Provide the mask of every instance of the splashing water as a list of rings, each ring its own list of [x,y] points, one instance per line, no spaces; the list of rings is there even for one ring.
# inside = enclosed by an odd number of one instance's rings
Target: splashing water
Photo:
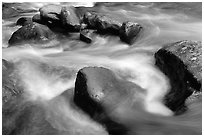
[[[111,70],[116,74],[118,78],[125,79],[138,85],[144,89],[147,93],[143,98],[144,110],[150,113],[146,113],[141,112],[133,112],[135,115],[135,122],[138,122],[145,125],[142,121],[151,121],[152,117],[151,113],[166,116],[172,116],[173,112],[163,105],[162,99],[169,89],[169,81],[154,65],[153,53],[164,44],[184,39],[195,40],[201,40],[201,30],[202,22],[200,17],[195,17],[187,14],[186,11],[179,11],[175,14],[173,14],[171,9],[164,9],[154,4],[145,5],[141,4],[124,5],[124,4],[116,6],[116,5],[109,6],[104,4],[103,6],[98,6],[98,11],[120,21],[126,21],[128,20],[140,23],[145,29],[134,45],[130,47],[120,41],[118,37],[110,36],[98,36],[91,45],[71,39],[59,39],[50,43],[57,46],[50,48],[38,48],[43,45],[28,44],[24,44],[23,47],[14,47],[4,48],[2,52],[4,59],[14,62],[17,64],[18,73],[26,90],[25,98],[29,101],[37,102],[40,101],[43,105],[47,114],[46,117],[53,127],[65,131],[70,131],[70,134],[108,134],[103,127],[92,120],[86,114],[72,106],[72,99],[66,100],[61,96],[66,90],[70,90],[74,88],[74,84],[78,70],[84,67],[91,66],[98,66],[107,68]],[[15,18],[3,21],[3,47],[8,47],[7,43],[8,39],[17,28],[11,25],[17,18]],[[171,120],[174,125],[180,118],[161,120],[161,117],[156,117],[154,122],[157,120],[162,123],[171,124]],[[46,3],[27,3],[29,6],[37,9]],[[120,113],[124,115],[125,110],[117,110],[118,115]],[[181,122],[181,126],[185,126],[185,122]],[[131,110],[127,110],[130,114],[131,118]],[[56,3],[64,5],[65,3]],[[129,120],[130,121],[133,119],[128,119],[125,123]]]

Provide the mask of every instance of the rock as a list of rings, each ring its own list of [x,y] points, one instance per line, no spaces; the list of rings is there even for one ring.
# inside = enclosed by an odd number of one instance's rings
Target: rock
[[[60,13],[61,17],[62,25],[70,31],[79,31],[80,29],[80,24],[79,19],[76,14],[75,12],[75,8],[72,6],[68,7],[62,7],[61,11],[61,15]]]
[[[36,23],[31,23],[29,24],[24,26],[19,29],[12,34],[11,39],[10,37],[8,44],[9,42],[9,46],[11,46],[24,43],[34,43],[47,42],[52,39],[55,38],[55,35],[47,26]]]
[[[16,25],[19,25],[24,26],[28,24],[32,23],[32,18],[26,17],[22,17],[18,19],[16,23]]]
[[[33,22],[36,22],[40,24],[46,25],[48,23],[42,19],[40,15],[41,14],[37,14],[33,16],[32,19]]]
[[[61,10],[62,7],[59,5],[49,4],[51,5],[47,5],[39,9],[41,18],[43,18],[41,19],[45,21],[49,24],[52,24],[54,26],[60,26],[61,24],[60,18]]]
[[[81,31],[80,34],[80,40],[81,40],[87,43],[91,43],[93,38],[93,32],[95,31],[91,30],[85,29]]]
[[[137,23],[130,22],[128,21],[129,22],[124,22],[121,27],[119,33],[121,41],[122,41],[128,44],[132,45],[136,40],[139,34],[139,33],[142,29],[141,25],[140,25]]]
[[[175,43],[169,44],[158,50],[155,54],[155,61],[156,59],[155,65],[159,67],[159,68],[170,80],[171,88],[169,92],[165,97],[164,101],[167,106],[178,114],[184,112],[186,108],[185,105],[185,100],[194,92],[201,92],[202,68],[202,50],[201,42],[191,41],[183,40],[185,41],[180,41]]]
[[[112,120],[114,116],[117,116],[117,111],[115,110],[121,110],[121,111],[126,108],[129,108],[134,109],[132,105],[138,92],[144,93],[144,92],[141,88],[134,84],[130,82],[124,81],[117,78],[113,72],[109,70],[104,68],[94,67],[88,67],[82,69],[78,72],[75,84],[74,102],[84,111],[89,114],[92,118],[106,127],[110,135],[111,134],[126,134],[127,130],[124,126],[117,122]],[[112,113],[112,115],[108,114]]]
[[[14,64],[7,61],[3,59],[2,60],[2,99],[3,99],[2,103],[3,107],[5,103],[13,99],[17,95],[21,92],[17,86],[18,85],[17,83],[18,81],[14,73]]]
[[[96,29],[99,33],[106,34],[110,34],[119,35],[119,31],[121,26],[121,23],[115,20],[114,20],[107,16],[103,15],[97,15],[96,13],[86,12],[84,15],[84,16],[82,20],[83,23],[87,24],[87,28],[92,29]]]

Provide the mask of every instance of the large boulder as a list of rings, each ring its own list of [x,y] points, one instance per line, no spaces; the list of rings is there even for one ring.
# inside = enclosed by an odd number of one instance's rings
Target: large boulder
[[[63,27],[69,30],[70,31],[79,31],[80,29],[80,24],[79,19],[76,14],[75,12],[75,8],[71,6],[69,7],[62,7],[61,12],[61,20]]]
[[[81,69],[78,73],[75,84],[74,102],[83,110],[91,116],[92,118],[106,127],[109,134],[126,134],[127,132],[127,128],[116,121],[113,121],[114,117],[118,115],[117,110],[123,111],[127,108],[134,109],[135,100],[139,101],[140,99],[139,94],[145,94],[144,90],[143,90],[138,86],[130,82],[119,79],[117,77],[113,72],[109,70],[104,68],[94,67],[89,67]],[[134,98],[138,96],[138,100]],[[141,105],[139,103],[139,105],[137,107]]]
[[[86,12],[83,17],[82,22],[85,24],[87,24],[87,28],[92,29],[96,29],[99,33],[106,34],[110,34],[119,35],[119,31],[122,24],[116,20],[114,20],[107,16],[103,15],[99,15],[93,12]]]
[[[139,34],[142,29],[141,25],[140,25],[137,23],[135,23],[127,21],[128,22],[124,22],[121,27],[119,33],[121,41],[122,41],[128,44],[132,45],[136,40]]]
[[[32,18],[28,17],[22,17],[18,19],[16,23],[16,25],[24,26],[28,24],[32,23]]]
[[[158,50],[155,54],[155,60],[156,60],[155,64],[170,80],[170,82],[171,88],[169,92],[165,97],[164,101],[167,106],[178,114],[182,113],[186,109],[185,104],[186,99],[194,92],[201,92],[202,68],[202,47],[201,42],[183,40],[185,41],[181,41],[169,44]]]
[[[52,39],[55,38],[55,35],[47,26],[36,23],[31,23],[29,24],[28,24],[22,27],[13,33],[10,39],[9,40],[9,46],[18,45],[18,44],[27,43],[36,43],[47,42]]]
[[[39,9],[41,18],[48,23],[53,25],[54,26],[60,26],[61,24],[60,18],[61,10],[62,7],[60,5],[48,4],[50,5],[43,6],[43,7]]]

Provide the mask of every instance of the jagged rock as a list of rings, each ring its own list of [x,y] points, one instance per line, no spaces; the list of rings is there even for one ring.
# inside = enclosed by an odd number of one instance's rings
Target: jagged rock
[[[80,34],[80,40],[81,40],[87,43],[91,43],[94,36],[93,35],[94,31],[93,30],[89,30],[85,29],[81,31]]]
[[[27,43],[29,42],[34,43],[47,42],[52,39],[55,38],[55,35],[47,26],[36,23],[32,23],[28,24],[22,27],[13,33],[10,39],[9,40],[9,46],[11,46],[23,43]]]
[[[113,72],[109,70],[104,68],[94,67],[89,67],[81,69],[78,73],[75,84],[74,102],[83,110],[87,113],[95,120],[103,125],[105,125],[110,135],[111,134],[126,134],[127,130],[124,126],[117,122],[112,120],[113,116],[117,116],[116,112],[113,111],[117,110],[121,110],[121,111],[125,108],[129,108],[134,109],[133,106],[135,98],[134,98],[138,92],[145,93],[140,87],[130,82],[118,79]],[[110,116],[109,113],[114,113],[114,114]]]
[[[47,22],[47,24],[52,24],[54,26],[60,26],[61,24],[60,18],[61,10],[62,7],[59,5],[49,4],[51,5],[47,5],[39,9],[41,18],[42,20]]]
[[[186,40],[184,41],[180,41],[175,43],[169,44],[158,50],[155,54],[155,58],[156,60],[155,65],[159,67],[159,68],[170,80],[171,88],[169,92],[165,97],[164,101],[167,106],[172,110],[179,114],[180,113],[182,113],[185,109],[185,101],[193,92],[198,91],[196,92],[201,91],[202,67],[202,57],[201,42],[192,41],[188,41]]]
[[[19,25],[24,26],[28,24],[32,23],[32,18],[26,17],[22,17],[18,19],[16,23],[16,25]]]
[[[124,22],[121,27],[120,30],[120,37],[121,41],[125,42],[131,45],[135,42],[139,34],[139,33],[142,29],[141,25],[140,25],[137,23],[135,23],[127,21],[128,22]]]
[[[61,12],[61,20],[63,27],[69,30],[70,31],[79,31],[80,29],[80,24],[79,19],[76,14],[75,12],[75,8],[71,6],[69,7],[62,7]]]
[[[83,17],[82,22],[86,24],[87,24],[87,28],[92,29],[96,29],[99,33],[106,34],[110,34],[119,35],[119,31],[121,26],[121,23],[115,20],[114,20],[107,16],[103,15],[97,15],[96,13],[90,12],[86,12]]]

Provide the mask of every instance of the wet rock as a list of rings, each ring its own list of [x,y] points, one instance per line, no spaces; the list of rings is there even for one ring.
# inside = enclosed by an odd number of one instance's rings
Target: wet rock
[[[159,68],[170,80],[171,88],[169,92],[165,97],[164,101],[167,106],[178,114],[181,113],[186,110],[185,104],[185,100],[194,92],[201,92],[202,68],[202,57],[201,42],[183,40],[185,41],[180,41],[175,43],[169,44],[158,50],[155,54],[155,58],[156,60],[155,65],[159,67]]]
[[[55,38],[55,35],[47,26],[36,23],[31,23],[29,24],[24,26],[19,29],[12,34],[11,39],[10,37],[8,44],[9,42],[9,46],[11,46],[24,43],[36,43],[47,42],[52,39]]]
[[[80,29],[80,24],[79,19],[76,14],[75,12],[75,8],[71,6],[69,7],[62,7],[61,12],[61,21],[64,28],[68,29],[68,31],[79,31]]]
[[[5,103],[13,99],[17,95],[21,92],[19,89],[17,82],[19,80],[17,80],[15,75],[14,72],[14,64],[7,61],[3,59],[2,60],[2,96],[3,102],[2,100],[3,107]]]
[[[93,39],[94,35],[93,37],[94,33],[93,35],[94,31],[92,30],[84,29],[86,30],[82,30],[80,33],[80,40],[81,40],[87,43],[91,43]]]
[[[18,19],[16,23],[16,25],[19,25],[24,26],[28,24],[32,23],[32,18],[26,17],[22,17]]]
[[[36,22],[40,24],[46,25],[48,23],[42,19],[40,15],[41,14],[37,14],[33,16],[32,19],[33,22]]]
[[[62,7],[59,5],[49,4],[51,5],[47,5],[39,9],[41,18],[42,20],[47,22],[47,24],[52,24],[54,26],[60,26],[61,24],[60,18],[61,10]]]
[[[107,16],[103,15],[97,15],[96,13],[90,12],[86,12],[84,15],[84,16],[82,20],[83,23],[87,24],[87,28],[91,29],[95,29],[99,32],[98,33],[106,34],[110,34],[119,35],[119,31],[121,26],[121,23],[115,20],[114,20]]]
[[[130,22],[128,21],[129,22],[124,22],[121,27],[120,30],[120,35],[119,33],[120,37],[121,41],[122,41],[128,44],[132,45],[136,40],[139,34],[142,29],[141,25],[140,25],[137,23]]]
[[[141,88],[134,84],[133,83],[121,80],[118,79],[113,72],[109,70],[104,68],[94,67],[89,67],[81,69],[78,73],[75,84],[74,102],[83,110],[87,113],[95,120],[105,126],[110,134],[126,134],[127,130],[126,127],[125,127],[116,121],[113,121],[112,118],[117,115],[117,111],[115,110],[121,110],[121,111],[125,108],[129,108],[134,109],[133,105],[134,99],[135,101],[134,95],[141,91],[141,93],[144,92]]]

